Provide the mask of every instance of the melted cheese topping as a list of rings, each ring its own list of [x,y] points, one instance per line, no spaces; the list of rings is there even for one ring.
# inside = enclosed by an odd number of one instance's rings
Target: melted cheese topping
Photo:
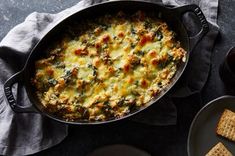
[[[79,30],[73,30],[74,32],[63,39],[60,44],[49,51],[47,57],[36,62],[36,72],[32,82],[36,88],[38,97],[47,111],[55,114],[61,118],[68,121],[86,120],[93,121],[102,121],[121,117],[145,105],[169,84],[177,69],[178,64],[185,61],[186,53],[180,46],[180,43],[174,39],[175,33],[169,30],[167,24],[159,19],[150,16],[146,16],[144,12],[140,11],[132,15],[126,15],[121,11],[116,16],[107,15],[94,20],[85,22],[79,25]]]

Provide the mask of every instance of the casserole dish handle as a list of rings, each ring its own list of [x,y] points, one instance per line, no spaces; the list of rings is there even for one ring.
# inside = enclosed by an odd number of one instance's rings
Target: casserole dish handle
[[[4,84],[4,91],[5,97],[11,108],[14,112],[19,113],[37,113],[36,109],[31,105],[29,106],[23,106],[17,105],[17,102],[13,94],[12,89],[13,85],[18,82],[21,78],[21,76],[23,72],[21,71],[19,72],[18,72],[9,78]]]
[[[176,9],[172,9],[180,16],[178,17],[182,17],[183,14],[187,12],[193,12],[195,14],[201,25],[201,30],[195,35],[191,37],[189,37],[189,47],[190,49],[188,50],[192,51],[197,44],[202,38],[209,30],[209,25],[202,11],[199,7],[200,6],[198,6],[194,4],[190,5],[187,5],[175,8]]]

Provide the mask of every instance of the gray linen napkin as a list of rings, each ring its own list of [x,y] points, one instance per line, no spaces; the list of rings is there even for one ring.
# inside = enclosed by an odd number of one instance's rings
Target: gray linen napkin
[[[207,1],[209,0],[162,0],[165,5],[182,6],[180,5],[191,4],[197,4],[202,10],[206,18],[209,22],[210,24],[209,25],[210,29],[208,33],[204,37],[195,48],[191,54],[189,63],[181,79],[181,82],[178,83],[178,86],[175,87],[173,92],[172,93],[171,97],[186,97],[194,94],[199,93],[204,86],[207,80],[209,74],[210,68],[212,49],[213,49],[215,40],[219,31],[219,28],[217,24],[217,19],[218,1],[220,0]],[[197,31],[194,26],[195,24],[193,20],[189,20],[194,18],[195,17],[190,14],[186,14],[184,17],[184,21],[186,24],[186,28],[188,29],[189,33],[189,34],[194,32]],[[188,27],[187,26],[188,24],[190,26]]]
[[[43,117],[38,114],[14,114],[3,98],[3,88],[2,86],[6,79],[8,78],[23,66],[26,56],[23,54],[28,54],[33,47],[44,34],[60,21],[72,13],[92,4],[104,1],[104,0],[94,1],[96,0],[83,0],[76,5],[57,14],[37,13],[36,12],[29,15],[24,22],[12,29],[0,43],[0,154],[7,155],[20,155],[31,154],[53,146],[62,141],[67,135],[67,126],[55,122]],[[145,111],[134,119],[136,121],[156,125],[169,125],[176,124],[176,109],[170,98],[164,98],[159,104],[151,106],[156,108],[153,108]],[[200,54],[197,58],[208,56],[200,62],[206,65],[201,67],[207,69],[202,77],[201,74],[195,75],[200,77],[201,82],[197,85],[197,81],[187,82],[187,91],[200,91],[206,81],[210,63],[210,51],[213,46],[213,42],[216,36],[212,33],[208,38],[209,46],[202,45],[199,50]],[[14,92],[16,93],[16,97],[19,102],[26,105],[30,104],[26,94],[22,85],[20,83],[15,86]],[[184,93],[177,94],[183,97],[191,94],[186,94],[184,87],[179,87]],[[168,3],[174,1],[163,1]],[[214,9],[207,9],[210,11]],[[200,52],[204,50],[204,53]],[[210,5],[207,7],[211,8]]]

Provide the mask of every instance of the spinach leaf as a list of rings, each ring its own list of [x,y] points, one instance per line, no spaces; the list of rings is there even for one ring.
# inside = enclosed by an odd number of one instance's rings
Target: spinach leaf
[[[48,82],[50,85],[54,85],[55,86],[58,82],[53,78],[49,79],[48,78]]]
[[[161,31],[159,30],[158,30],[154,32],[154,34],[158,41],[159,40],[160,41],[163,37],[163,35]]]

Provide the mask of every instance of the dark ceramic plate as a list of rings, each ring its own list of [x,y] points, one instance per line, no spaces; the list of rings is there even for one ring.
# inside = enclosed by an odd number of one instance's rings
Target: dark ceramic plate
[[[222,142],[231,153],[235,155],[235,142],[232,142],[226,139],[216,135],[216,127],[220,117],[225,109],[230,109],[230,110],[235,112],[235,96],[222,96],[210,102],[199,111],[193,121],[190,128],[188,139],[188,155],[191,156],[205,156],[206,153],[215,145],[219,142]]]

